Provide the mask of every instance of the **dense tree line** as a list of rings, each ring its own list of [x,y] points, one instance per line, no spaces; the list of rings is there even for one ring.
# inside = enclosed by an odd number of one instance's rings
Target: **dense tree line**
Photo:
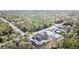
[[[53,25],[51,24],[54,22],[55,18],[56,17],[50,14],[46,14],[46,13],[42,15],[41,13],[40,15],[40,12],[33,14],[35,13],[31,14],[33,13],[29,14],[25,15],[27,14],[21,14],[23,15],[16,14],[16,11],[15,14],[2,14],[2,17],[10,22],[11,22],[19,28],[25,32],[27,31],[32,32],[37,31],[41,29],[46,28]]]

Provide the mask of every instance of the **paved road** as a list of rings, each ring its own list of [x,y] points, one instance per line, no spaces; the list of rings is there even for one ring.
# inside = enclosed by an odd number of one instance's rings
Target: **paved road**
[[[8,24],[10,25],[8,26],[11,26],[14,30],[15,31],[19,33],[21,35],[16,38],[14,39],[17,41],[19,41],[21,39],[19,38],[25,35],[25,33],[15,26],[3,18],[0,18],[2,21]],[[9,40],[11,41],[8,41],[4,43],[0,44],[0,47],[4,45],[13,41],[14,40]]]

